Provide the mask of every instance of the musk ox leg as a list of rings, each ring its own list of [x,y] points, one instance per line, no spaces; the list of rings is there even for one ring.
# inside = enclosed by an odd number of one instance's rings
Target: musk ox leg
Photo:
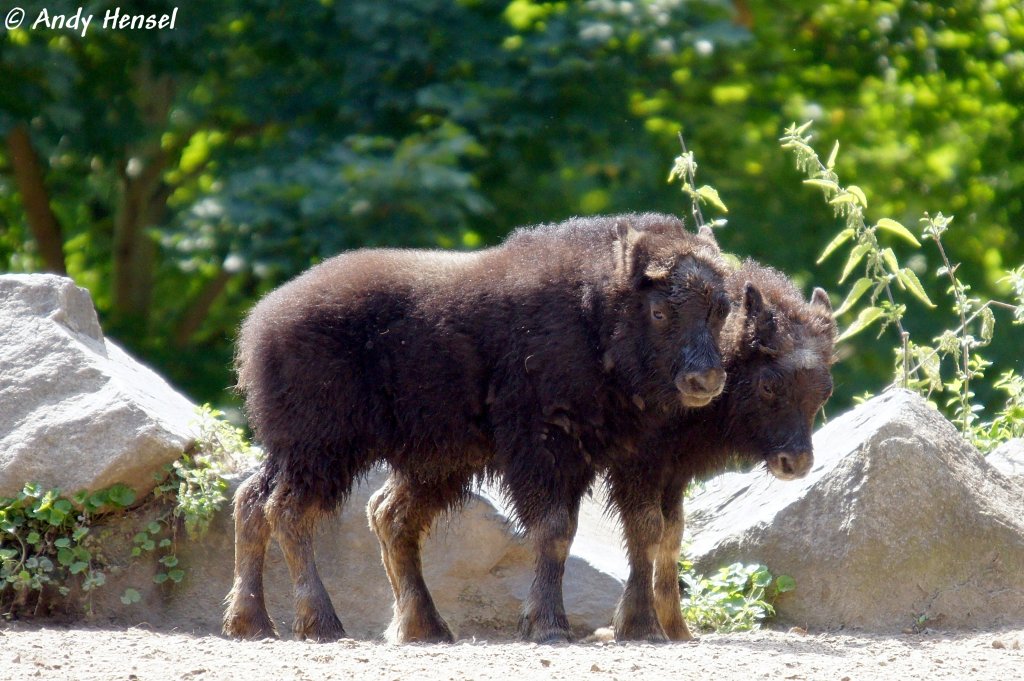
[[[684,524],[682,497],[687,483],[683,482],[666,488],[662,498],[662,509],[664,528],[655,560],[654,573],[654,589],[655,609],[660,623],[669,639],[675,641],[685,641],[693,638],[682,616],[680,598],[678,567]]]
[[[281,548],[285,558],[293,585],[295,597],[295,615],[293,630],[299,640],[326,642],[342,638],[346,635],[316,568],[313,547],[313,532],[316,522],[323,512],[314,502],[289,494],[284,494],[282,487],[278,487],[271,495],[265,510],[274,536]]]
[[[535,575],[525,604],[520,626],[522,636],[537,643],[547,643],[569,641],[572,637],[564,606],[562,584],[565,564],[571,543],[577,528],[579,504],[578,500],[569,506],[551,504],[548,511],[535,522],[526,521],[527,537],[531,540],[535,553]]]
[[[260,494],[261,480],[259,472],[245,481],[237,490],[234,501],[235,539],[235,554],[233,586],[226,599],[227,605],[223,621],[223,634],[234,638],[255,639],[277,636],[277,632],[268,614],[264,600],[263,573],[265,554],[270,538],[270,528],[264,512],[265,499]]]
[[[620,504],[620,508],[630,569],[626,585],[613,619],[616,640],[645,640],[653,642],[665,642],[667,637],[659,621],[654,606],[653,578],[654,564],[662,537],[664,525],[661,509],[657,501],[648,499],[640,502]]]
[[[452,642],[454,638],[450,629],[438,612],[425,583],[422,572],[421,551],[422,540],[436,515],[445,509],[462,488],[462,484],[453,484],[441,489],[416,485],[393,472],[382,488],[370,498],[367,508],[368,520],[380,543],[382,559],[395,596],[393,619],[385,635],[388,641],[399,643],[420,642]]]

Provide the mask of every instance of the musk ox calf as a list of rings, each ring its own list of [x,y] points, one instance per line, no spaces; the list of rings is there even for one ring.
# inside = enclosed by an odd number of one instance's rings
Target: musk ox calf
[[[811,469],[813,419],[832,391],[830,371],[836,327],[826,292],[817,287],[807,303],[793,284],[781,273],[749,261],[727,277],[727,290],[735,302],[721,337],[721,349],[728,380],[722,396],[706,409],[692,411],[650,435],[633,457],[621,457],[611,462],[607,475],[611,502],[621,513],[631,571],[614,619],[616,637],[625,640],[688,640],[691,636],[681,615],[677,565],[683,530],[682,496],[689,481],[725,469],[732,456],[754,465],[763,461],[770,472],[783,481],[802,477]]]
[[[723,282],[727,272],[713,239],[687,233],[676,218],[649,214],[581,220],[516,231],[500,246],[473,253],[379,250],[356,251],[328,260],[263,298],[244,321],[238,343],[237,371],[249,421],[267,456],[260,469],[240,487],[235,498],[235,575],[223,624],[226,635],[257,638],[276,634],[264,603],[262,580],[264,554],[271,536],[281,545],[295,587],[295,633],[302,639],[329,640],[345,635],[313,562],[312,530],[316,519],[342,505],[355,479],[381,461],[391,469],[387,483],[370,501],[368,513],[396,599],[390,634],[395,641],[450,641],[453,635],[433,604],[421,573],[420,542],[436,516],[464,499],[476,475],[500,477],[536,554],[535,574],[522,619],[524,636],[540,641],[570,638],[562,597],[562,576],[581,501],[598,469],[689,408],[705,406],[722,391],[724,376],[717,341],[730,306]]]

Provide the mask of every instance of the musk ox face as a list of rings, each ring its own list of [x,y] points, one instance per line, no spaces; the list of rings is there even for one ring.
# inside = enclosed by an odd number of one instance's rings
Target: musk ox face
[[[680,228],[664,232],[625,230],[621,233],[624,267],[624,296],[607,360],[633,385],[634,401],[640,408],[655,407],[662,410],[705,407],[722,393],[726,377],[719,345],[721,333],[730,308],[730,300],[725,290],[726,267],[714,240],[687,233]]]
[[[813,466],[812,434],[815,416],[832,393],[831,365],[835,326],[827,296],[822,289],[815,289],[809,304],[791,296],[767,304],[757,286],[747,281],[744,288],[742,304],[736,314],[743,319],[742,351],[730,365],[730,381],[727,387],[732,429],[741,454],[753,462],[763,461],[774,476],[783,480],[803,478]]]
[[[652,351],[651,369],[653,381],[665,402],[675,401],[687,408],[699,408],[707,405],[723,391],[726,375],[719,348],[721,332],[730,307],[730,301],[724,290],[721,276],[714,269],[690,254],[675,262],[667,276],[657,281],[647,277],[641,286],[647,337]]]

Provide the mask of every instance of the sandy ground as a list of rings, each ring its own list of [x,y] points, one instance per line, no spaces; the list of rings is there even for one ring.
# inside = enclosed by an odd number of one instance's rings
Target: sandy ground
[[[985,633],[971,632],[891,635],[803,634],[775,631],[703,636],[698,642],[666,645],[598,643],[546,646],[464,640],[452,645],[393,646],[375,642],[346,640],[326,645],[287,641],[236,642],[217,637],[155,632],[140,628],[114,631],[87,627],[60,628],[10,623],[0,624],[0,679],[138,680],[287,679],[464,679],[504,681],[527,679],[769,679],[956,679],[1003,680],[1024,679],[1024,629]]]

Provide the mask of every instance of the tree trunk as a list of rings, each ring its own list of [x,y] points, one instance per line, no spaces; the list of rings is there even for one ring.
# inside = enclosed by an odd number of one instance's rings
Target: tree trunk
[[[159,133],[166,125],[174,96],[174,83],[168,76],[154,77],[147,64],[143,64],[133,74],[139,115],[149,128],[148,140],[135,147],[127,149],[121,170],[121,190],[115,220],[113,247],[113,278],[112,295],[114,324],[123,332],[133,335],[145,334],[149,319],[157,254],[157,244],[147,231],[165,219],[167,194],[163,185],[163,175],[169,161],[168,152],[160,147]]]
[[[14,126],[7,135],[6,141],[16,184],[26,212],[28,226],[36,242],[45,270],[65,276],[66,270],[61,227],[52,209],[44,181],[42,166],[37,153],[32,144],[27,127],[20,123]]]
[[[206,318],[213,304],[227,286],[234,273],[220,267],[215,277],[208,282],[190,303],[175,329],[173,336],[173,343],[175,347],[182,348],[186,346]]]

